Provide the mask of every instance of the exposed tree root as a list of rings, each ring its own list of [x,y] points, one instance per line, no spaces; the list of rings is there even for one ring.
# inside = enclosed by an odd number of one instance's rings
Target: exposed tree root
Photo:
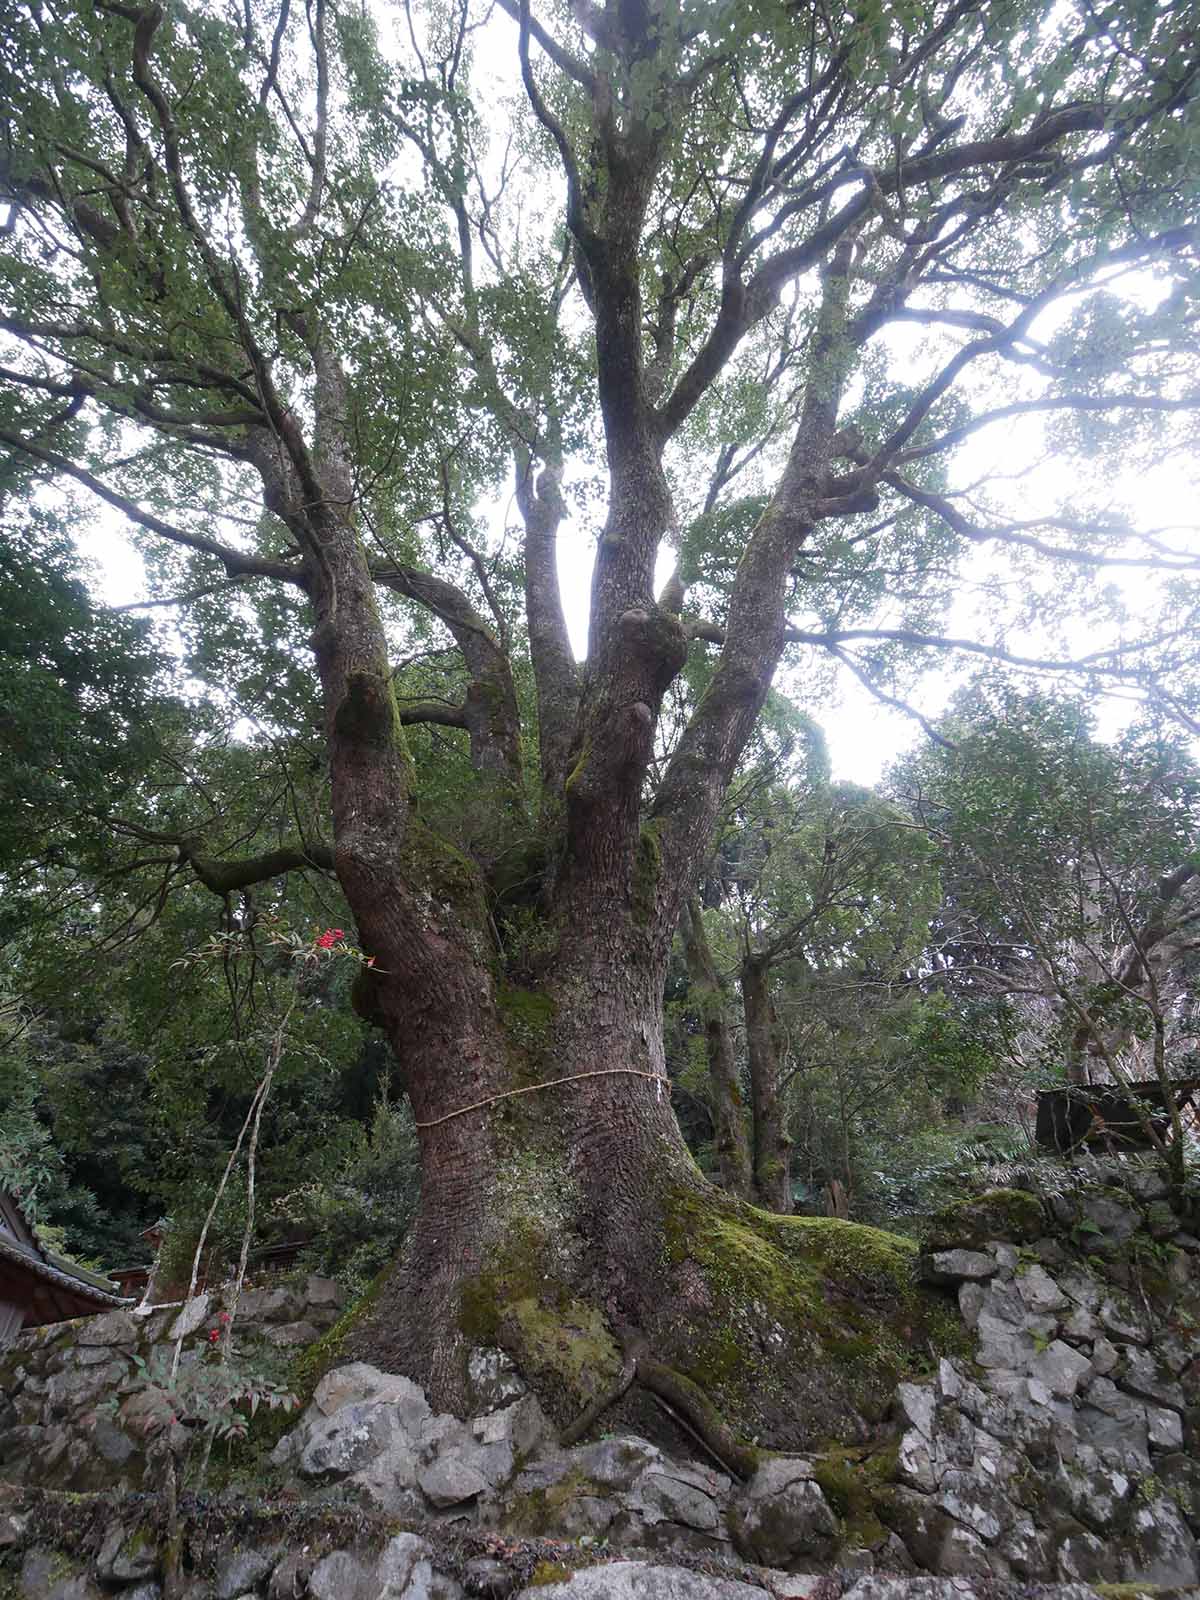
[[[720,1412],[696,1384],[675,1369],[653,1358],[645,1336],[635,1330],[618,1329],[623,1345],[624,1357],[620,1374],[614,1383],[592,1402],[560,1435],[560,1444],[567,1447],[580,1441],[602,1414],[622,1398],[635,1380],[691,1435],[721,1468],[737,1478],[748,1479],[759,1465],[759,1451],[740,1443]]]
[[[638,1358],[635,1378],[645,1389],[665,1402],[683,1418],[712,1454],[723,1463],[732,1476],[746,1480],[756,1472],[760,1459],[760,1452],[738,1440],[719,1411],[696,1384],[673,1368],[654,1360],[647,1354]]]
[[[633,1383],[636,1371],[637,1355],[627,1348],[620,1373],[613,1384],[589,1404],[575,1421],[562,1431],[559,1442],[565,1448],[579,1442],[602,1414],[622,1398]]]

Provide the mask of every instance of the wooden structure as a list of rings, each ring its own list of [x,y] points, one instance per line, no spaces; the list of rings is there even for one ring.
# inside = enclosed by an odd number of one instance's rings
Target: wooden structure
[[[153,1264],[111,1269],[110,1274],[124,1295],[139,1297],[145,1306],[177,1302],[187,1294],[187,1269],[183,1281],[168,1281],[161,1274],[161,1249],[169,1227],[167,1219],[161,1219],[140,1235],[157,1252]],[[263,1277],[291,1269],[300,1255],[310,1245],[310,1239],[291,1239],[260,1247],[250,1252],[248,1260],[249,1281],[257,1283]],[[210,1259],[207,1251],[197,1277],[196,1290],[201,1293],[208,1285]]]
[[[1165,1143],[1171,1138],[1171,1108],[1162,1086],[1156,1079],[1132,1083],[1128,1091],[1117,1085],[1071,1085],[1038,1093],[1035,1135],[1038,1143],[1066,1155],[1083,1146],[1100,1147],[1113,1152],[1151,1147],[1147,1122]],[[1195,1098],[1200,1086],[1200,1078],[1174,1081],[1169,1087],[1176,1108],[1182,1112],[1190,1108],[1195,1115]]]
[[[110,1281],[42,1247],[24,1216],[15,1196],[0,1188],[0,1351],[12,1343],[23,1328],[95,1314],[127,1304]]]

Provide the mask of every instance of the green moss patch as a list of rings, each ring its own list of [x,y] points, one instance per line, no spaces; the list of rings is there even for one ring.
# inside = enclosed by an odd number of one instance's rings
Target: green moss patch
[[[501,983],[496,990],[496,1004],[507,1036],[517,1051],[530,1056],[540,1055],[550,1043],[555,1013],[554,999],[546,993]]]
[[[621,1353],[599,1308],[572,1296],[566,1288],[540,1269],[546,1260],[528,1240],[524,1250],[510,1249],[496,1268],[469,1281],[462,1293],[460,1325],[471,1345],[498,1345],[507,1350],[535,1388],[550,1413],[563,1423],[572,1420],[587,1404],[612,1386],[621,1368]]]
[[[1034,1195],[1020,1190],[996,1189],[951,1205],[934,1214],[925,1225],[922,1241],[926,1249],[940,1251],[958,1248],[976,1249],[991,1240],[1002,1240],[1017,1244],[1026,1243],[1043,1236],[1047,1230],[1047,1222],[1040,1202]]]
[[[838,1446],[813,1459],[814,1478],[839,1521],[841,1545],[848,1549],[871,1547],[885,1538],[888,1530],[880,1518],[878,1504],[883,1489],[895,1480],[897,1465],[897,1446],[893,1443],[870,1453]]]
[[[662,1357],[699,1385],[742,1434],[789,1448],[810,1447],[822,1438],[856,1439],[887,1414],[898,1379],[926,1371],[939,1355],[966,1353],[970,1342],[953,1303],[943,1293],[921,1287],[915,1276],[916,1244],[902,1237],[837,1219],[778,1216],[740,1205],[710,1191],[677,1190],[665,1207],[666,1267],[701,1272],[709,1303],[693,1318],[676,1318],[679,1333]]]

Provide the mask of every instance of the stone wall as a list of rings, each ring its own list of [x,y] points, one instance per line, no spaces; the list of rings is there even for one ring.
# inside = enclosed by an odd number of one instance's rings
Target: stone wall
[[[184,1306],[157,1306],[144,1313],[119,1309],[96,1317],[31,1330],[0,1358],[0,1481],[27,1483],[74,1491],[136,1490],[149,1485],[144,1385],[140,1382],[135,1357],[148,1364],[183,1335],[183,1364],[201,1360],[219,1323],[225,1300],[219,1292],[202,1294]],[[311,1276],[300,1282],[244,1291],[238,1309],[234,1350],[285,1376],[290,1355],[314,1341],[340,1315],[342,1292],[332,1280]]]
[[[942,1361],[932,1384],[899,1386],[898,1397],[903,1423],[895,1487],[880,1496],[880,1510],[920,1566],[933,1571],[1192,1586],[1200,1583],[1200,1439],[1200,1240],[1168,1203],[1166,1184],[1152,1171],[1113,1161],[1088,1164],[1092,1182],[1045,1196],[1043,1216],[1028,1216],[1013,1238],[989,1238],[996,1209],[977,1202],[942,1220],[941,1234],[922,1259],[926,1276],[956,1289],[962,1316],[978,1337],[973,1365]]]
[[[402,1600],[526,1594],[545,1600],[748,1600],[749,1594],[878,1600],[940,1596],[1092,1595],[1094,1582],[1129,1582],[1195,1592],[1200,1583],[1200,1242],[1154,1172],[1116,1161],[1058,1170],[1045,1192],[998,1191],[969,1200],[933,1219],[919,1270],[957,1303],[975,1344],[973,1359],[931,1355],[928,1379],[899,1385],[892,1418],[875,1442],[801,1456],[765,1455],[750,1482],[739,1482],[716,1461],[666,1449],[602,1419],[614,1431],[568,1449],[501,1350],[476,1350],[471,1361],[472,1407],[466,1419],[436,1413],[411,1381],[357,1362],[324,1375],[304,1412],[242,1487],[259,1507],[285,1508],[282,1525],[214,1548],[202,1540],[191,1545],[188,1600]],[[125,1312],[28,1339],[0,1370],[14,1388],[0,1408],[0,1478],[78,1489],[149,1487],[130,1357],[185,1324],[188,1358],[198,1360],[219,1305],[198,1302],[136,1326]],[[141,1503],[117,1511],[51,1583],[36,1518],[22,1502],[0,1533],[0,1597],[6,1570],[21,1600],[82,1600],[123,1589],[124,1600],[154,1600],[159,1544],[140,1529]],[[304,1344],[337,1315],[333,1286],[311,1279],[306,1286],[248,1297],[249,1341],[284,1353]],[[351,1516],[347,1533],[300,1534],[304,1516]],[[114,1416],[97,1418],[97,1400],[130,1389]]]

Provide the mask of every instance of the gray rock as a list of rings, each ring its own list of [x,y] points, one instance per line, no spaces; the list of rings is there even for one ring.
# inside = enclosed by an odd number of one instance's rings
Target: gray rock
[[[977,1321],[977,1331],[981,1339],[976,1358],[980,1365],[988,1368],[1024,1369],[1037,1350],[1031,1335],[1014,1328],[1011,1324],[1000,1320],[985,1306]]]
[[[985,1311],[991,1318],[1019,1331],[1029,1331],[1031,1326],[1031,1315],[1019,1293],[1013,1275],[1004,1274],[987,1285]]]
[[[415,1431],[431,1416],[431,1410],[423,1391],[409,1379],[399,1375],[387,1374],[366,1363],[356,1362],[331,1370],[318,1383],[313,1396],[313,1407],[322,1415],[329,1416],[342,1407],[359,1401],[375,1401],[396,1406],[399,1410],[402,1423],[407,1431]]]
[[[105,1581],[127,1583],[150,1576],[158,1568],[158,1551],[156,1541],[148,1531],[140,1528],[131,1529],[120,1523],[115,1523],[108,1529],[95,1562],[95,1569],[98,1576]]]
[[[330,1417],[321,1419],[305,1431],[298,1450],[298,1469],[303,1477],[320,1481],[329,1481],[358,1472],[384,1453],[395,1440],[400,1424],[394,1407],[372,1403],[356,1403],[342,1407]]]
[[[526,1457],[556,1440],[556,1430],[545,1414],[535,1396],[528,1394],[502,1408],[471,1420],[471,1431],[480,1442],[488,1445],[507,1444],[515,1455]]]
[[[128,1370],[124,1362],[119,1359],[104,1365],[72,1370],[68,1369],[55,1374],[48,1380],[45,1398],[45,1420],[65,1418],[93,1404],[122,1381]]]
[[[78,1344],[84,1346],[135,1346],[138,1339],[138,1328],[130,1314],[120,1309],[87,1320],[79,1325],[75,1337]]]
[[[952,1402],[969,1415],[977,1419],[986,1403],[984,1392],[952,1362],[943,1358],[939,1362],[936,1384],[938,1393],[947,1400]]]
[[[114,1467],[124,1467],[137,1453],[137,1447],[125,1434],[106,1418],[100,1417],[91,1425],[88,1434],[91,1446],[103,1461]]]
[[[409,1436],[398,1430],[391,1438],[385,1449],[345,1480],[348,1485],[362,1492],[379,1510],[395,1515],[425,1515],[427,1507],[415,1486],[421,1458],[420,1451]]]
[[[945,1464],[940,1457],[935,1458],[930,1439],[915,1428],[908,1431],[902,1436],[897,1455],[897,1472],[900,1481],[910,1487],[931,1494],[938,1486]]]
[[[521,1590],[521,1600],[764,1600],[763,1590],[734,1580],[709,1577],[677,1567],[655,1565],[639,1561],[620,1561],[578,1571],[568,1580]]]
[[[926,1496],[901,1488],[893,1490],[887,1499],[884,1514],[888,1523],[899,1536],[918,1568],[951,1576],[990,1573],[987,1550],[978,1536],[960,1525],[943,1509]]]
[[[1063,1341],[1055,1340],[1044,1350],[1035,1355],[1029,1365],[1031,1375],[1046,1386],[1052,1393],[1064,1398],[1072,1398],[1081,1384],[1086,1382],[1093,1370],[1091,1361]]]
[[[1110,1296],[1102,1302],[1099,1312],[1099,1320],[1114,1342],[1123,1344],[1130,1343],[1145,1345],[1150,1344],[1150,1336],[1143,1317],[1126,1301]]]
[[[631,1505],[650,1527],[661,1521],[668,1521],[717,1539],[723,1539],[723,1501],[732,1486],[731,1481],[722,1475],[682,1466],[666,1466],[661,1470],[649,1470],[642,1474],[635,1487]]]
[[[86,1573],[80,1573],[63,1578],[44,1593],[38,1600],[105,1600],[103,1592]]]
[[[379,1585],[378,1600],[455,1600],[463,1594],[460,1586],[447,1576],[435,1572],[432,1563],[433,1553],[428,1543],[411,1533],[403,1533],[392,1538],[377,1560],[374,1570],[375,1581]]]
[[[169,1417],[160,1397],[148,1390],[141,1390],[129,1396],[122,1404],[117,1414],[119,1422],[123,1428],[143,1439],[153,1437],[167,1425]]]
[[[374,1575],[381,1588],[380,1600],[392,1600],[405,1594],[416,1569],[421,1564],[431,1570],[432,1551],[428,1543],[411,1533],[403,1533],[392,1538],[381,1553],[375,1564]]]
[[[374,1575],[347,1551],[335,1551],[318,1561],[309,1575],[307,1593],[311,1600],[377,1600],[378,1586]]]
[[[1102,1289],[1094,1276],[1081,1270],[1068,1270],[1058,1275],[1058,1286],[1075,1304],[1088,1311],[1095,1312],[1099,1306],[1102,1296]]]
[[[1115,1380],[1119,1388],[1138,1398],[1182,1412],[1186,1406],[1181,1386],[1164,1375],[1153,1356],[1139,1349],[1129,1349],[1123,1368]]]
[[[1012,1520],[1012,1507],[997,1484],[981,1474],[952,1469],[944,1474],[935,1501],[953,1519],[971,1530],[987,1543],[995,1543]]]
[[[1136,1479],[1105,1463],[1093,1447],[1083,1446],[1072,1464],[1060,1464],[1052,1480],[1056,1498],[1067,1505],[1074,1515],[1094,1531],[1102,1535],[1110,1531],[1135,1488]]]
[[[209,1314],[212,1298],[209,1293],[201,1293],[183,1304],[171,1327],[171,1340],[177,1342],[193,1335],[202,1327]]]
[[[986,1301],[986,1289],[981,1283],[967,1280],[961,1283],[958,1292],[959,1310],[965,1324],[973,1329],[977,1326],[979,1315]]]
[[[1041,1315],[1057,1312],[1067,1309],[1070,1303],[1067,1297],[1042,1266],[1034,1264],[1025,1273],[1018,1273],[1014,1281],[1021,1299],[1030,1312]]]
[[[488,1558],[478,1558],[465,1563],[463,1573],[469,1592],[486,1600],[507,1600],[519,1586],[519,1579],[504,1563]]]
[[[485,1492],[488,1487],[487,1481],[479,1471],[468,1462],[453,1454],[437,1457],[431,1464],[418,1470],[417,1483],[425,1497],[437,1508],[442,1509],[461,1504]]]
[[[990,1254],[959,1248],[935,1252],[922,1261],[922,1274],[928,1281],[936,1283],[950,1283],[966,1280],[976,1281],[992,1277],[997,1272],[997,1262]]]
[[[19,1591],[24,1600],[43,1600],[53,1582],[60,1559],[52,1552],[40,1547],[33,1547],[26,1552],[22,1562],[19,1578]]]
[[[1094,1339],[1092,1347],[1092,1361],[1094,1373],[1105,1376],[1115,1370],[1120,1360],[1120,1351],[1109,1341],[1102,1336]]]
[[[304,1298],[307,1306],[314,1307],[340,1308],[344,1303],[345,1297],[342,1290],[335,1280],[317,1275],[309,1275],[305,1281]]]
[[[1172,1451],[1181,1449],[1183,1444],[1183,1432],[1182,1419],[1174,1410],[1148,1405],[1146,1409],[1146,1416],[1149,1442],[1151,1446],[1159,1450]]]
[[[837,1522],[818,1485],[812,1479],[811,1463],[800,1457],[780,1457],[765,1461],[729,1506],[728,1524],[735,1546],[742,1555],[765,1565],[786,1568],[803,1556],[828,1556],[837,1538]]]
[[[255,1590],[270,1574],[281,1554],[280,1546],[276,1545],[269,1548],[252,1548],[233,1552],[218,1564],[213,1586],[215,1600],[233,1600],[249,1591]]]
[[[1062,1320],[1061,1329],[1063,1337],[1073,1342],[1093,1341],[1099,1331],[1097,1322],[1092,1313],[1084,1307],[1075,1305],[1071,1308],[1067,1316]]]
[[[1078,1439],[1095,1449],[1101,1460],[1135,1476],[1150,1473],[1149,1439],[1144,1407],[1131,1400],[1128,1412],[1118,1415],[1085,1404],[1077,1415]]]
[[[1123,1185],[1135,1198],[1147,1203],[1167,1199],[1169,1192],[1169,1185],[1160,1172],[1153,1168],[1140,1168],[1128,1166],[1122,1176]]]
[[[927,1440],[932,1437],[937,1397],[933,1389],[925,1384],[900,1383],[897,1387],[897,1398],[902,1410],[915,1429]]]
[[[313,1322],[306,1320],[268,1326],[262,1335],[266,1343],[277,1349],[298,1349],[313,1343],[320,1335],[320,1330]]]
[[[631,1436],[618,1436],[580,1447],[574,1454],[574,1462],[579,1472],[594,1483],[613,1489],[628,1489],[644,1470],[660,1466],[664,1460],[662,1452],[645,1440]]]
[[[110,1350],[103,1346],[81,1346],[73,1350],[64,1352],[64,1357],[70,1360],[75,1364],[81,1366],[92,1366],[102,1364],[110,1359]]]
[[[523,1396],[528,1389],[507,1353],[495,1347],[477,1347],[471,1351],[468,1360],[468,1381],[474,1405],[481,1412],[488,1412],[507,1405]]]
[[[1127,1580],[1167,1587],[1200,1584],[1200,1565],[1196,1542],[1173,1501],[1164,1496],[1135,1508],[1130,1531],[1134,1549],[1126,1549],[1121,1556],[1121,1576]]]
[[[1055,1571],[1058,1576],[1068,1582],[1116,1581],[1118,1563],[1114,1552],[1106,1542],[1077,1524],[1067,1523],[1065,1530],[1061,1530],[1055,1557]]]
[[[1039,1531],[1030,1515],[1022,1511],[1015,1516],[1012,1524],[1002,1536],[996,1547],[1016,1577],[1028,1579],[1043,1579],[1052,1571],[1047,1536]]]
[[[266,1322],[281,1323],[295,1320],[303,1314],[304,1298],[294,1289],[277,1286],[244,1292],[239,1299],[238,1316],[240,1322]]]
[[[1082,1216],[1097,1232],[1089,1230],[1088,1249],[1100,1254],[1115,1253],[1138,1229],[1140,1222],[1138,1211],[1122,1196],[1088,1193],[1083,1194],[1080,1204]]]
[[[1168,1329],[1158,1331],[1155,1341],[1155,1355],[1161,1365],[1174,1377],[1178,1378],[1200,1353],[1200,1340],[1194,1332],[1186,1336],[1181,1330]]]
[[[315,1563],[313,1557],[301,1550],[287,1553],[273,1570],[268,1586],[268,1600],[293,1600],[305,1593],[308,1577]]]
[[[13,1548],[22,1542],[30,1521],[30,1514],[9,1513],[0,1516],[0,1551]]]

